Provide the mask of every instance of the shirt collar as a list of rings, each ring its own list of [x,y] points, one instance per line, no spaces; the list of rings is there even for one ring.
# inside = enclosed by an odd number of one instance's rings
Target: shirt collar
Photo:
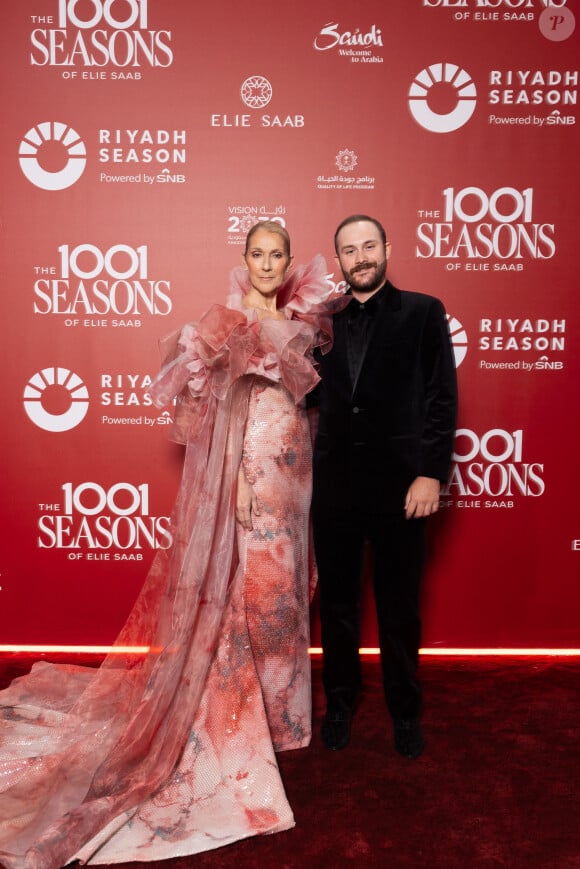
[[[360,312],[364,311],[369,314],[374,314],[382,304],[388,292],[388,282],[387,282],[365,302],[361,302],[353,297],[348,309],[350,316],[355,316]],[[352,288],[349,286],[347,294],[352,296]]]

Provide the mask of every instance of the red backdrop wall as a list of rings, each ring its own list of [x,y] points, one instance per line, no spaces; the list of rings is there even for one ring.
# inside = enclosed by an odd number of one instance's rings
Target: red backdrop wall
[[[461,403],[453,470],[435,521],[425,593],[425,646],[580,646],[578,627],[580,544],[577,447],[580,314],[577,277],[578,5],[574,0],[373,0],[357,5],[341,0],[253,6],[221,0],[208,4],[176,0],[8,0],[2,6],[2,231],[3,471],[0,643],[109,643],[122,624],[157,547],[169,544],[165,528],[179,479],[180,451],[166,439],[170,407],[161,413],[148,403],[145,387],[158,368],[157,340],[226,296],[229,268],[238,263],[244,234],[257,219],[275,218],[289,227],[297,262],[321,252],[328,257],[329,281],[341,281],[331,255],[335,225],[348,213],[367,212],[384,221],[393,247],[389,276],[397,286],[437,294],[447,305],[457,358]],[[363,642],[375,644],[374,626],[367,601]]]

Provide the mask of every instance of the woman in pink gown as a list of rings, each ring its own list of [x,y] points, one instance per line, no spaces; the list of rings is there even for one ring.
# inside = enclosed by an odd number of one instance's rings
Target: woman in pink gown
[[[99,669],[40,663],[0,694],[0,863],[9,869],[56,869],[75,859],[92,864],[165,859],[211,849],[255,834],[281,831],[295,824],[277,768],[275,752],[308,745],[311,731],[310,676],[308,645],[310,442],[303,398],[319,379],[310,361],[314,346],[330,347],[332,313],[347,301],[328,287],[322,257],[292,272],[289,237],[279,224],[264,222],[251,230],[244,255],[245,271],[235,270],[227,306],[216,305],[195,325],[186,326],[176,342],[168,342],[170,356],[151,390],[159,407],[177,396],[174,436],[187,444],[182,480],[172,519],[173,547],[157,554],[143,589],[115,645],[149,645],[149,653],[138,660],[118,654],[109,655]]]

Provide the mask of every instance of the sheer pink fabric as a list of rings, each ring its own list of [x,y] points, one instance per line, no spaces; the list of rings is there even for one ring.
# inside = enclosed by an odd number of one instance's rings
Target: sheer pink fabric
[[[182,480],[172,519],[173,547],[159,552],[116,645],[150,645],[151,651],[140,660],[111,654],[98,669],[40,663],[0,695],[0,863],[9,868],[54,869],[75,858],[97,863],[160,859],[204,850],[257,833],[272,832],[294,825],[277,768],[274,749],[298,747],[309,742],[309,673],[303,653],[308,640],[304,588],[291,589],[292,577],[305,577],[307,557],[295,540],[307,537],[304,527],[294,533],[290,552],[279,529],[303,512],[308,491],[307,452],[293,453],[293,442],[307,443],[301,399],[318,382],[308,354],[314,346],[331,342],[330,317],[347,300],[326,286],[324,261],[319,258],[297,272],[285,294],[287,320],[259,320],[242,308],[243,274],[235,272],[228,307],[214,306],[197,325],[185,327],[178,342],[167,342],[172,356],[151,390],[159,407],[178,395],[173,436],[187,444]],[[242,458],[265,504],[264,516],[253,535],[240,537],[234,515],[236,473]],[[278,419],[270,433],[282,449],[263,451],[253,428]],[[282,497],[273,498],[266,488],[273,468],[284,469]],[[276,577],[289,577],[283,592]],[[291,559],[291,571],[279,571]]]

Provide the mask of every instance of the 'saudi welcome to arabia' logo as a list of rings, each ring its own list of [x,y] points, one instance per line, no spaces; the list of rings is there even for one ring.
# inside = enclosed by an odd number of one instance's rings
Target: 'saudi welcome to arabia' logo
[[[271,99],[273,94],[272,87],[269,81],[262,76],[249,76],[243,83],[241,87],[241,96],[244,103],[250,108],[254,109],[266,107]]]
[[[58,122],[44,122],[32,128],[25,134],[20,144],[19,153],[20,166],[26,178],[39,188],[52,191],[66,189],[78,181],[86,167],[86,148],[78,133],[68,125]],[[54,171],[44,168],[40,161],[43,156],[65,165]]]
[[[476,108],[476,88],[468,73],[454,64],[446,63],[436,63],[422,70],[416,77],[409,90],[409,106],[414,119],[425,129],[438,133],[447,133],[458,129],[468,122]],[[432,106],[434,99],[440,97],[454,106],[446,111],[436,111]]]
[[[24,408],[30,420],[40,428],[50,432],[64,432],[76,427],[85,418],[89,405],[89,395],[86,386],[78,375],[65,368],[50,366],[33,375],[24,390]]]

